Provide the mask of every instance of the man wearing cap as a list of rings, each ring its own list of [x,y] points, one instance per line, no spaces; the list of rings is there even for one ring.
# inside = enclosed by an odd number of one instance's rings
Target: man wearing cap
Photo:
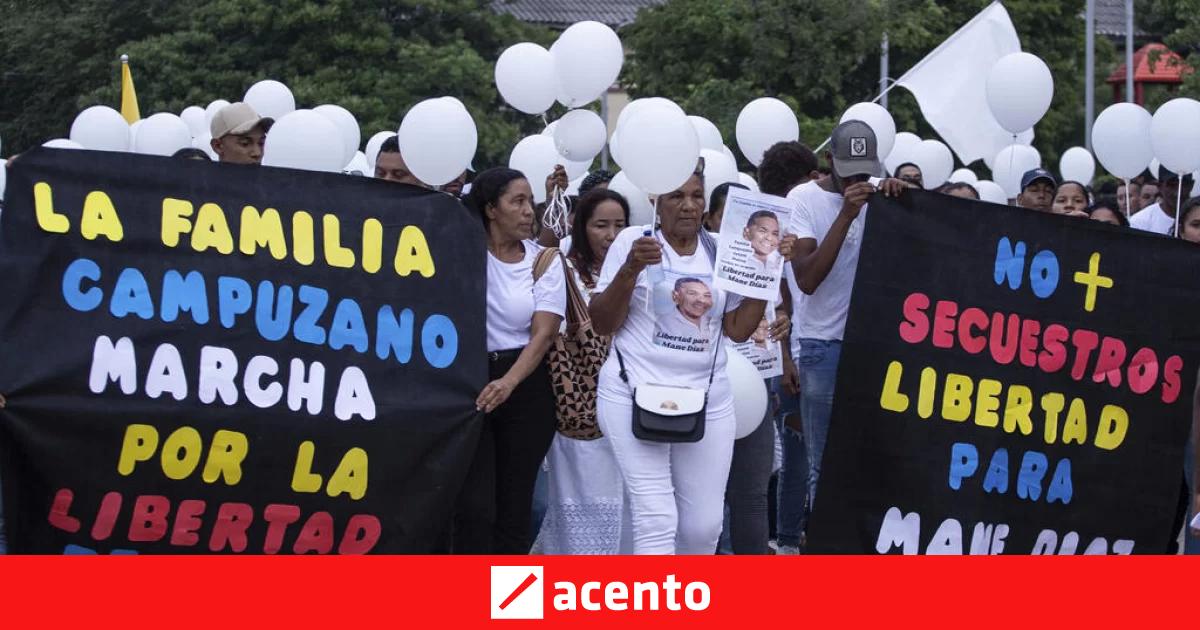
[[[1041,168],[1036,168],[1026,172],[1022,177],[1021,184],[1021,191],[1016,198],[1017,206],[1048,213],[1052,211],[1055,192],[1057,188],[1057,181],[1049,171]]]
[[[1130,226],[1135,228],[1160,234],[1174,235],[1177,209],[1177,202],[1180,197],[1185,201],[1189,199],[1193,183],[1191,173],[1182,177],[1160,165],[1158,173],[1159,200],[1130,217]]]
[[[236,102],[225,106],[216,112],[211,122],[210,129],[212,138],[211,147],[217,154],[220,162],[235,164],[261,164],[266,134],[273,123],[273,119],[260,117],[250,105],[242,102]]]
[[[863,121],[849,120],[838,125],[833,132],[826,158],[832,165],[831,175],[812,184],[795,188],[787,196],[796,202],[788,231],[797,237],[793,267],[799,288],[808,295],[802,315],[796,324],[799,340],[800,411],[808,459],[808,489],[810,502],[814,500],[832,408],[833,395],[849,303],[859,257],[867,199],[877,189],[867,180],[885,174],[878,157],[876,134]],[[885,179],[879,186],[886,196],[899,196],[909,185],[897,179]]]

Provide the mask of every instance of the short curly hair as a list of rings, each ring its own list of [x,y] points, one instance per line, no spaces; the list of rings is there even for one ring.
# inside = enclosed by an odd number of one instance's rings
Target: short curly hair
[[[766,151],[758,169],[758,184],[761,191],[765,193],[780,196],[786,196],[788,192],[806,178],[813,171],[817,169],[817,158],[813,151],[799,141],[786,141],[774,144]]]

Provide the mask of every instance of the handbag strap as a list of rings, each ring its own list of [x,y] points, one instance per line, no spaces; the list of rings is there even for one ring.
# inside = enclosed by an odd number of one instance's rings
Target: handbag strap
[[[540,280],[548,269],[555,256],[559,254],[559,248],[555,247],[546,247],[539,252],[532,267],[532,274],[535,283]]]

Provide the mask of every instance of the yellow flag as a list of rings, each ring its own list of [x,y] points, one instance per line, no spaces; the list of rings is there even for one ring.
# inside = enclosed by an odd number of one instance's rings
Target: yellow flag
[[[130,69],[128,63],[128,55],[122,55],[122,84],[121,107],[121,114],[129,124],[132,124],[140,119],[140,113],[133,81]]]

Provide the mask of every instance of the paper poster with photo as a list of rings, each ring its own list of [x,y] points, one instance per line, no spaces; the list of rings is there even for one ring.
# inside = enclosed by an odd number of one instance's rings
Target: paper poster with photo
[[[769,317],[776,311],[774,302],[768,302],[763,319],[747,341],[739,343],[730,342],[730,346],[753,364],[763,378],[769,378],[782,375],[782,350],[779,342],[773,339],[770,334],[770,322]]]
[[[663,279],[652,286],[651,305],[655,318],[653,343],[657,346],[688,352],[706,353],[712,349],[711,343],[718,338],[722,321],[720,308],[716,303],[716,294],[712,287],[712,277],[707,275],[681,274],[667,270],[663,272]]]
[[[788,199],[747,190],[730,188],[726,202],[718,242],[716,288],[752,298],[770,300],[778,295],[784,260],[778,249],[783,236],[783,230],[789,223],[793,202]]]

